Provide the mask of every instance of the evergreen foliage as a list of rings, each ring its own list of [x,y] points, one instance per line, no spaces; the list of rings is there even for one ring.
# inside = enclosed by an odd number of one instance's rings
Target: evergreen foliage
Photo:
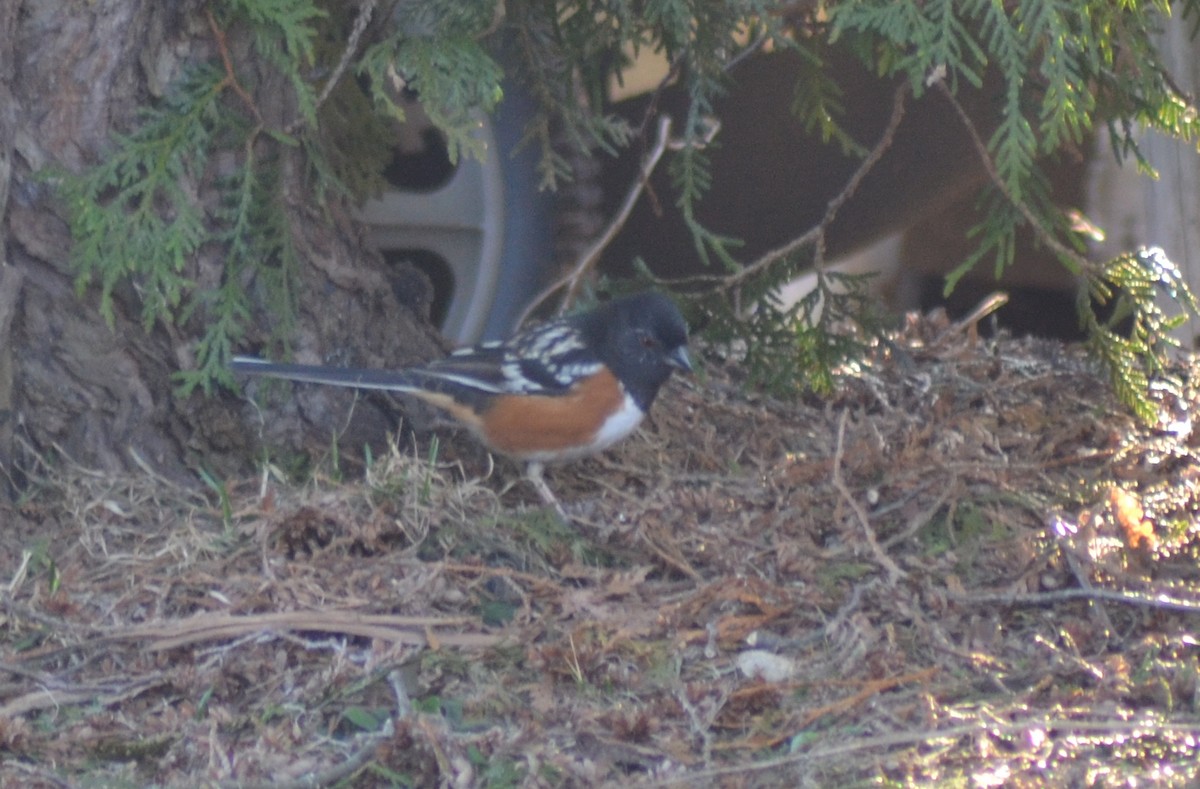
[[[411,86],[419,92],[423,106],[431,121],[447,135],[450,159],[455,162],[463,152],[482,158],[486,153],[473,133],[476,113],[492,111],[502,96],[500,85],[502,70],[483,47],[480,38],[493,22],[494,9],[488,0],[472,2],[401,3],[390,25],[392,33],[367,48],[359,63],[359,72],[369,77],[376,106],[400,122],[406,118],[404,108],[393,96]]]
[[[113,319],[112,291],[127,276],[137,281],[142,303],[142,320],[147,330],[158,320],[173,321],[192,282],[186,276],[189,260],[208,236],[204,213],[190,187],[204,170],[213,146],[219,115],[220,75],[215,69],[204,67],[195,69],[160,108],[143,113],[142,124],[132,134],[116,136],[114,152],[80,178],[64,178],[63,195],[69,210],[74,237],[73,260],[79,272],[77,285],[81,291],[93,277],[101,280],[100,312],[109,322]]]
[[[1185,318],[1166,318],[1154,301],[1155,292],[1168,284],[1173,301],[1194,313],[1196,303],[1172,265],[1159,254],[1131,252],[1101,265],[1090,265],[1078,253],[1084,246],[1065,215],[1050,202],[1049,185],[1036,159],[1082,141],[1098,122],[1104,122],[1117,158],[1133,155],[1143,170],[1151,171],[1132,134],[1136,126],[1148,127],[1186,141],[1200,139],[1200,116],[1173,84],[1151,39],[1173,14],[1170,2],[1111,3],[1040,0],[1000,3],[989,0],[941,0],[920,4],[873,1],[839,3],[831,9],[830,38],[864,34],[875,48],[872,60],[884,74],[904,74],[917,96],[929,85],[928,77],[943,70],[951,90],[961,79],[979,85],[983,67],[995,66],[1005,86],[997,127],[985,144],[994,183],[981,199],[986,218],[971,231],[979,246],[946,280],[946,293],[978,263],[991,259],[997,278],[1013,262],[1016,230],[1029,224],[1065,267],[1086,277],[1078,304],[1079,316],[1096,356],[1108,369],[1118,395],[1143,418],[1151,417],[1146,375],[1161,373],[1169,340],[1161,333]],[[1090,299],[1120,301],[1113,323],[1097,321]],[[1200,2],[1188,0],[1174,10],[1184,18],[1200,22]],[[1134,329],[1128,338],[1114,328],[1127,318]]]
[[[1186,314],[1168,316],[1158,304],[1156,297],[1161,294],[1193,315],[1200,315],[1196,298],[1187,288],[1177,267],[1157,247],[1121,255],[1106,263],[1088,280],[1089,288],[1080,292],[1079,311],[1093,352],[1107,367],[1115,392],[1147,423],[1154,424],[1156,417],[1153,405],[1147,401],[1146,393],[1152,381],[1165,377],[1164,361],[1170,350],[1179,346],[1170,333],[1186,319]],[[1094,305],[1110,307],[1108,316],[1103,320],[1097,315]]]
[[[167,97],[151,105],[94,168],[61,180],[76,242],[73,254],[80,289],[99,284],[101,313],[112,320],[114,292],[130,282],[137,291],[145,326],[191,320],[202,323],[195,367],[178,375],[182,393],[230,381],[224,365],[250,320],[249,285],[268,296],[282,344],[291,330],[298,265],[284,199],[283,162],[298,156],[315,200],[364,197],[379,188],[388,118],[404,119],[406,90],[420,94],[424,111],[447,138],[452,157],[484,154],[473,130],[501,98],[500,41],[506,41],[515,72],[540,104],[524,139],[541,152],[543,185],[552,188],[572,176],[563,143],[583,152],[614,151],[639,135],[603,108],[604,91],[641,48],[662,50],[689,99],[670,164],[677,203],[712,274],[697,281],[715,335],[743,338],[757,380],[789,387],[802,380],[829,387],[834,369],[862,349],[846,322],[864,325],[860,281],[819,271],[817,292],[791,309],[780,305],[778,286],[797,273],[824,261],[821,233],[762,264],[737,259],[738,243],[700,224],[695,209],[711,186],[709,154],[715,98],[738,87],[730,78],[730,65],[758,47],[794,48],[805,61],[791,108],[811,133],[868,162],[877,141],[855,139],[840,123],[842,93],[825,60],[831,45],[849,47],[880,77],[902,77],[915,101],[935,86],[952,97],[962,84],[978,86],[992,69],[1004,84],[997,122],[979,144],[992,170],[993,186],[982,198],[987,217],[973,232],[979,246],[948,280],[948,290],[967,270],[988,261],[999,275],[1013,261],[1015,231],[1029,225],[1066,265],[1086,277],[1093,297],[1116,298],[1136,329],[1128,338],[1094,317],[1087,299],[1080,299],[1080,318],[1122,396],[1145,416],[1144,388],[1163,360],[1162,330],[1171,322],[1153,309],[1152,296],[1165,282],[1135,254],[1104,265],[1088,265],[1070,225],[1051,202],[1039,159],[1083,140],[1103,123],[1117,157],[1132,156],[1149,171],[1132,131],[1143,125],[1189,141],[1200,137],[1200,117],[1163,68],[1151,37],[1173,11],[1195,26],[1200,19],[1200,0],[1109,3],[1096,0],[841,0],[801,5],[752,0],[667,0],[534,3],[527,0],[425,0],[421,2],[342,4],[312,0],[214,0],[206,6],[220,58],[192,68]],[[293,119],[267,124],[255,105],[256,90],[285,84]],[[225,263],[219,284],[198,284],[196,258],[219,254]],[[254,64],[238,62],[224,34],[249,42]],[[376,14],[362,42],[361,10],[370,7]],[[1177,300],[1193,305],[1181,282],[1170,280]],[[219,152],[237,163],[216,173]]]

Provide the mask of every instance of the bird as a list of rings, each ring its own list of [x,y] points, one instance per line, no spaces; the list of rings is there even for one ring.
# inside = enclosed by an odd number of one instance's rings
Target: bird
[[[243,356],[233,357],[230,368],[237,374],[410,394],[441,409],[466,427],[489,450],[527,464],[525,473],[544,503],[564,512],[543,478],[544,464],[575,460],[599,453],[630,435],[640,424],[672,372],[692,373],[687,325],[674,301],[660,292],[648,291],[611,300],[589,310],[532,326],[503,341],[489,341],[458,350],[434,362],[393,371],[279,363]]]

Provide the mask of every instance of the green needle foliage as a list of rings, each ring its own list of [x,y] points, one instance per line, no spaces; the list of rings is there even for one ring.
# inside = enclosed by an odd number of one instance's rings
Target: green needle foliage
[[[185,294],[192,286],[186,275],[189,260],[207,237],[204,212],[188,189],[206,166],[219,116],[220,74],[209,67],[195,69],[159,109],[143,113],[143,124],[130,135],[115,137],[116,151],[82,177],[65,179],[62,192],[70,213],[76,243],[72,252],[81,291],[94,276],[102,281],[101,313],[112,322],[112,291],[128,275],[137,281],[142,301],[142,319],[147,329],[158,319],[173,320]]]
[[[1164,363],[1168,353],[1180,345],[1170,333],[1187,319],[1186,312],[1169,317],[1157,303],[1157,296],[1164,296],[1172,303],[1181,305],[1193,316],[1200,315],[1200,308],[1194,295],[1187,289],[1180,271],[1165,255],[1161,249],[1154,248],[1119,256],[1103,265],[1088,281],[1089,289],[1081,290],[1078,308],[1093,352],[1107,367],[1115,392],[1147,423],[1154,423],[1157,414],[1145,395],[1153,380],[1165,377]],[[1112,307],[1106,319],[1100,320],[1093,305]]]
[[[978,263],[991,259],[997,278],[1014,261],[1016,231],[1029,224],[1065,267],[1085,278],[1078,302],[1079,318],[1096,356],[1108,370],[1118,395],[1144,419],[1153,416],[1147,396],[1148,377],[1162,373],[1170,343],[1165,333],[1185,317],[1167,318],[1155,302],[1156,293],[1166,292],[1177,305],[1194,313],[1196,304],[1174,266],[1159,252],[1130,253],[1099,265],[1088,265],[1079,254],[1084,246],[1062,211],[1053,206],[1038,158],[1053,154],[1066,144],[1080,144],[1099,122],[1105,124],[1116,157],[1133,156],[1145,172],[1153,174],[1132,133],[1141,125],[1188,142],[1200,139],[1200,114],[1174,86],[1151,38],[1173,14],[1170,2],[1074,2],[1070,0],[1022,0],[1010,4],[984,0],[942,0],[920,3],[878,1],[839,3],[831,9],[830,37],[865,36],[880,73],[906,76],[916,97],[928,88],[928,76],[942,72],[951,90],[962,80],[979,86],[984,68],[995,68],[1004,84],[998,125],[985,142],[994,182],[981,198],[987,217],[971,231],[979,246],[947,279],[946,293]],[[1200,17],[1200,2],[1186,0],[1174,10],[1194,32]],[[1098,321],[1091,300],[1103,303],[1118,301],[1111,321]],[[1117,328],[1131,326],[1128,335]]]
[[[233,383],[227,364],[252,319],[252,293],[270,308],[276,341],[285,347],[294,325],[299,262],[287,206],[289,185],[282,176],[287,157],[300,153],[303,188],[322,207],[330,196],[359,201],[382,188],[381,172],[390,155],[386,118],[404,120],[403,104],[396,98],[407,86],[420,90],[428,116],[447,135],[452,156],[484,153],[475,137],[479,113],[491,110],[499,99],[501,70],[476,40],[493,16],[491,3],[406,4],[412,18],[393,17],[391,34],[376,37],[339,73],[355,10],[303,0],[222,0],[209,4],[210,22],[222,55],[232,60],[226,41],[241,35],[253,43],[254,63],[215,61],[194,65],[162,100],[144,109],[131,133],[114,135],[112,151],[84,173],[57,176],[75,240],[71,256],[80,293],[98,283],[101,315],[112,325],[116,294],[136,293],[144,326],[196,324],[195,368],[176,373],[179,395]],[[282,81],[294,116],[273,126],[264,121],[256,97],[260,91],[277,90]],[[200,256],[220,258],[220,280],[199,284]],[[354,76],[359,75],[370,85],[366,93]]]
[[[208,392],[214,382],[233,384],[226,366],[252,315],[245,278],[255,276],[287,330],[295,311],[291,284],[297,261],[279,189],[278,146],[295,146],[298,141],[280,129],[265,129],[254,108],[233,96],[234,78],[215,64],[201,64],[189,70],[163,101],[142,111],[136,130],[114,138],[114,150],[90,170],[60,179],[75,242],[71,255],[80,292],[99,280],[101,314],[112,324],[114,291],[126,281],[133,285],[140,301],[142,322],[147,331],[157,322],[179,325],[197,316],[205,323],[194,348],[198,368],[176,374],[182,396],[199,386]],[[231,2],[214,15],[214,24],[229,26],[242,22],[253,26],[256,46],[303,91],[295,103],[305,118],[315,122],[315,90],[298,78],[297,64],[311,62],[313,50],[311,23],[325,15],[310,4],[282,1],[274,3]],[[214,287],[200,287],[195,280],[196,259],[207,247],[224,256],[223,277]],[[237,153],[231,172],[215,177],[210,166],[216,154],[229,151]],[[217,182],[218,200],[206,204],[200,186],[210,178]]]
[[[696,283],[714,336],[743,339],[756,380],[787,388],[802,380],[826,389],[836,369],[863,348],[845,326],[866,328],[861,280],[820,272],[816,294],[789,308],[778,299],[780,285],[823,259],[821,235],[760,267],[738,257],[739,243],[702,226],[696,209],[711,187],[710,157],[715,100],[736,89],[734,63],[757,48],[793,49],[803,55],[791,109],[810,133],[865,162],[879,141],[857,139],[840,124],[845,99],[827,60],[832,46],[847,47],[878,75],[907,83],[913,102],[934,88],[952,95],[994,73],[1002,84],[994,122],[976,133],[992,174],[992,186],[980,197],[987,216],[972,232],[978,247],[948,279],[947,289],[974,266],[988,262],[998,275],[1014,261],[1016,231],[1027,227],[1087,282],[1090,296],[1117,300],[1130,336],[1095,318],[1087,299],[1080,299],[1080,318],[1122,396],[1145,416],[1144,387],[1161,368],[1169,319],[1154,311],[1151,297],[1165,287],[1136,254],[1102,265],[1087,264],[1070,224],[1052,203],[1040,160],[1105,128],[1117,157],[1132,157],[1149,173],[1133,132],[1144,126],[1190,142],[1200,137],[1200,115],[1172,84],[1152,39],[1174,12],[1194,29],[1200,19],[1200,0],[1133,2],[1058,0],[837,0],[810,4],[739,0],[557,0],[437,0],[377,4],[363,39],[354,38],[360,5],[309,0],[211,0],[212,28],[251,46],[226,49],[254,63],[218,58],[190,69],[166,97],[148,107],[93,168],[60,180],[76,241],[73,256],[80,290],[98,283],[101,313],[113,320],[115,294],[137,293],[143,325],[188,322],[197,327],[196,368],[179,373],[181,393],[229,382],[225,364],[252,317],[248,293],[264,294],[284,345],[295,314],[295,279],[300,266],[285,205],[287,163],[299,157],[305,192],[317,200],[362,198],[379,189],[389,120],[405,118],[404,91],[419,93],[424,111],[448,141],[451,157],[485,155],[475,133],[479,119],[501,101],[504,76],[523,82],[540,106],[528,123],[525,142],[540,150],[542,186],[553,188],[572,177],[570,149],[589,154],[645,143],[644,135],[604,109],[606,90],[641,50],[661,51],[690,103],[675,129],[669,165],[676,202],[712,275]],[[292,119],[268,124],[256,108],[257,94],[285,86]],[[202,254],[224,260],[219,283],[197,277]],[[1184,307],[1193,302],[1180,281],[1169,286]]]
[[[462,3],[402,3],[397,7],[392,34],[368,47],[358,66],[359,72],[369,77],[372,85],[381,87],[390,86],[398,92],[411,85],[418,89],[426,112],[433,123],[447,135],[450,159],[455,162],[463,152],[482,158],[487,153],[473,133],[476,114],[491,111],[502,97],[500,82],[503,72],[483,47],[480,38],[493,22],[495,11],[491,2],[466,2]],[[378,108],[400,121],[405,119],[405,110],[386,89],[377,89],[372,92]]]

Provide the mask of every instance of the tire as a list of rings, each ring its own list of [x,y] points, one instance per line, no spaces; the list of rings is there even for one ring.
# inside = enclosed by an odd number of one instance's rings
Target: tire
[[[537,190],[536,153],[530,146],[513,156],[532,108],[530,99],[506,84],[505,97],[491,118],[482,117],[477,135],[488,153],[482,161],[463,156],[457,164],[450,164],[443,141],[430,126],[420,130],[417,137],[425,142],[420,150],[400,153],[386,174],[393,188],[361,207],[360,219],[367,225],[371,241],[388,261],[412,263],[425,272],[434,286],[434,316],[447,338],[460,345],[505,337],[511,332],[518,314],[543,284],[553,265],[554,195]]]

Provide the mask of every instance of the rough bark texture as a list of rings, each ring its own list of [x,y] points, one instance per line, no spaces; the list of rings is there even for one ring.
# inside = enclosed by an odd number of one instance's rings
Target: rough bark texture
[[[11,467],[14,414],[13,407],[13,384],[12,321],[21,287],[22,276],[19,270],[10,265],[6,251],[8,246],[8,233],[6,223],[0,221],[0,470]],[[7,215],[13,156],[12,142],[16,129],[16,123],[12,79],[14,71],[14,34],[18,10],[15,2],[0,7],[0,219]]]
[[[215,55],[202,3],[147,0],[45,1],[0,4],[0,207],[7,203],[0,235],[6,259],[0,261],[0,465],[11,477],[33,453],[63,452],[85,466],[109,470],[133,468],[137,456],[173,479],[194,479],[193,470],[201,465],[224,472],[246,466],[262,432],[275,446],[296,446],[312,436],[328,447],[331,432],[345,430],[348,393],[317,390],[298,392],[289,410],[260,414],[234,393],[177,399],[170,375],[189,366],[200,325],[142,327],[134,286],[117,292],[115,324],[110,328],[98,313],[96,293],[76,294],[69,262],[71,238],[51,182],[38,178],[48,167],[74,171],[100,159],[110,149],[112,132],[132,129],[136,108],[160,95],[187,64]],[[376,255],[366,253],[354,225],[343,218],[328,222],[308,204],[291,176],[293,227],[303,264],[295,354],[299,360],[394,366],[438,353],[434,333],[413,309],[401,304]],[[384,435],[385,415],[360,405],[346,442],[353,444]],[[195,261],[189,275],[200,281],[219,281],[223,261],[215,252]],[[288,111],[264,98],[261,110],[279,116]],[[247,350],[255,350],[257,337],[250,337]]]

